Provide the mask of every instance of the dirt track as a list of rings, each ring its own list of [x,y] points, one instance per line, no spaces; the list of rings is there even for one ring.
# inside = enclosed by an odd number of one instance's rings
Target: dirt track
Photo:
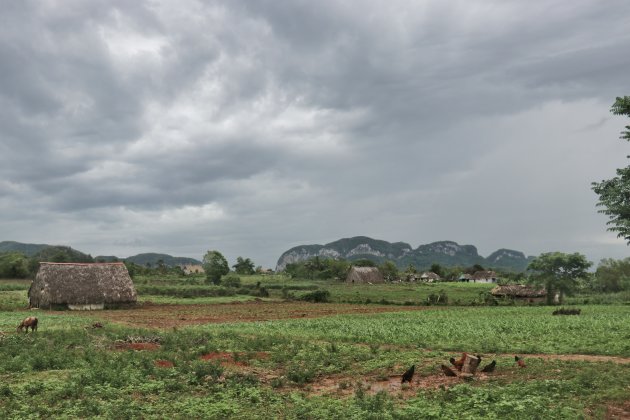
[[[527,354],[523,357],[530,358],[539,358],[547,360],[581,361],[594,362],[611,362],[621,364],[630,364],[630,358],[619,357],[615,356],[589,355],[577,354]]]

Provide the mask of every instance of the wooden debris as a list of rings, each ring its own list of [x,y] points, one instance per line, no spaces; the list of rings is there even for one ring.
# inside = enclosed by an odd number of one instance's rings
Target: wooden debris
[[[477,357],[469,354],[467,354],[465,359],[461,370],[463,374],[467,374],[474,375],[479,365],[480,361],[481,360]]]

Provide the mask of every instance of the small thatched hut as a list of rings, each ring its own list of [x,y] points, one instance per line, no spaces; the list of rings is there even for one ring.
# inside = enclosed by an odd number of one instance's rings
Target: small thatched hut
[[[204,270],[202,265],[194,264],[185,264],[181,266],[182,271],[187,275],[194,274],[204,273]]]
[[[498,277],[496,272],[492,271],[476,271],[471,277],[470,281],[474,282],[475,283],[497,283]]]
[[[509,285],[497,286],[492,289],[490,293],[496,297],[508,297],[513,299],[524,300],[531,302],[536,302],[544,300],[547,294],[545,289],[534,289],[525,285],[513,284]]]
[[[433,272],[424,272],[420,277],[421,280],[425,282],[431,282],[440,281],[441,279],[439,275]]]
[[[137,302],[137,295],[127,269],[123,263],[56,263],[42,262],[36,277],[29,290],[29,301],[31,307],[48,308],[55,306],[66,306],[70,309],[87,310],[102,309],[107,305],[128,304]]]
[[[353,266],[348,273],[346,280],[347,283],[383,283],[384,279],[382,275],[379,270],[375,267],[355,267]]]

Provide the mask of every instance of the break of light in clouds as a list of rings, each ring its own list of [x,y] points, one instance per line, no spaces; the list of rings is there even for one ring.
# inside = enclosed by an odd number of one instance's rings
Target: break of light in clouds
[[[630,95],[627,73],[630,63],[630,4],[626,0],[521,2],[511,1],[255,1],[33,1],[5,2],[0,21],[0,240],[68,245],[93,255],[128,256],[145,251],[200,258],[207,249],[219,249],[233,262],[238,255],[252,258],[256,264],[272,268],[282,252],[297,244],[324,243],[358,234],[416,245],[446,239],[477,246],[484,257],[502,246],[534,255],[548,251],[583,252],[591,259],[628,256],[626,245],[605,229],[606,218],[598,213],[589,183],[613,176],[615,168],[627,165],[628,145],[617,139],[626,122],[608,112],[616,96]]]

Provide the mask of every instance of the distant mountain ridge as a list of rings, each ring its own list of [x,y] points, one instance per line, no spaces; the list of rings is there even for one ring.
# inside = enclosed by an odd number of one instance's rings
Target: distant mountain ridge
[[[2,241],[0,244],[0,253],[5,252],[19,252],[29,257],[31,257],[43,250],[52,246],[53,245],[41,244],[31,244],[23,243],[12,241]]]
[[[203,263],[195,258],[181,257],[174,257],[168,254],[152,253],[143,253],[123,259],[124,261],[131,262],[139,265],[146,266],[148,262],[153,267],[157,266],[160,259],[165,265],[170,267],[189,264],[196,265],[200,265]]]
[[[0,253],[7,252],[19,252],[29,257],[39,255],[45,258],[49,256],[54,257],[53,253],[61,249],[66,249],[70,251],[70,258],[79,262],[83,262],[92,257],[79,251],[66,246],[42,244],[31,244],[12,241],[2,241],[0,244]],[[94,261],[103,261],[107,262],[118,261],[127,261],[144,266],[148,264],[155,267],[161,259],[166,266],[174,266],[188,264],[201,264],[201,261],[193,258],[183,257],[175,257],[167,254],[153,253],[143,253],[125,258],[119,258],[115,256],[98,256],[93,258]]]
[[[307,260],[314,257],[331,258],[339,258],[349,260],[368,259],[378,264],[390,259],[401,269],[405,268],[411,264],[418,269],[422,270],[427,269],[435,263],[448,267],[457,266],[466,267],[477,264],[490,268],[519,272],[525,271],[529,262],[535,257],[526,257],[522,252],[508,249],[499,249],[486,258],[479,255],[476,247],[472,245],[460,245],[452,241],[442,241],[421,245],[414,249],[409,244],[402,242],[391,243],[386,241],[373,239],[365,236],[358,236],[339,240],[323,245],[302,245],[294,247],[284,252],[278,260],[276,270],[281,271],[285,269],[288,264]]]

